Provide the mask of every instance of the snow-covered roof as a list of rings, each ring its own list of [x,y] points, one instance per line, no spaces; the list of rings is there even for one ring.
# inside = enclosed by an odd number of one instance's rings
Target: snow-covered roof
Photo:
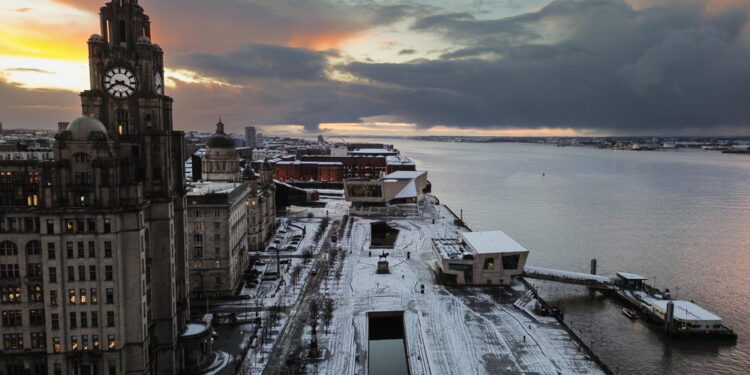
[[[417,192],[416,185],[414,180],[411,180],[394,198],[394,199],[398,199],[411,198],[417,197]]]
[[[407,179],[415,179],[428,172],[424,171],[395,171],[383,177],[382,179],[394,179],[398,180]]]
[[[529,251],[502,231],[488,231],[484,232],[463,232],[459,234],[464,240],[475,252],[480,254],[493,253],[527,252]]]
[[[200,334],[208,330],[209,328],[208,324],[207,324],[203,322],[199,323],[195,322],[191,322],[186,324],[186,330],[180,335],[185,336],[192,336]]]
[[[567,279],[588,281],[592,281],[605,284],[609,284],[611,281],[608,277],[597,275],[568,271],[538,267],[526,265],[524,269],[528,274],[552,277]]]
[[[400,155],[391,155],[386,157],[386,163],[390,165],[413,165],[415,164],[411,160],[404,156]]]
[[[699,306],[692,302],[684,300],[671,300],[674,304],[674,318],[683,321],[700,321],[704,322],[707,321],[720,322],[722,318]],[[662,310],[666,312],[669,300],[656,300],[652,302],[652,304]]]
[[[628,280],[647,280],[647,278],[639,275],[630,273],[622,272],[617,272],[617,275],[622,278]]]

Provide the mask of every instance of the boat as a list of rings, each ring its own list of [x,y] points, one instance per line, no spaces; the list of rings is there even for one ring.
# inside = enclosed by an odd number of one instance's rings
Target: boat
[[[622,310],[623,314],[627,317],[632,320],[634,320],[638,319],[638,313],[633,310],[626,307],[625,306]]]

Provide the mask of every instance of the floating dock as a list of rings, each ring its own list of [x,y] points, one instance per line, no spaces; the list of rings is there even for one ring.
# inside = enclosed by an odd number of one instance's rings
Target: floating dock
[[[525,267],[523,277],[531,279],[537,279],[586,286],[613,296],[630,305],[649,320],[663,325],[668,336],[678,338],[698,338],[736,340],[738,336],[731,329],[723,324],[721,317],[707,310],[691,301],[671,299],[669,290],[662,291],[645,284],[646,278],[636,274],[620,272],[614,277],[596,275],[596,261],[592,260],[592,273],[590,274],[530,266]]]

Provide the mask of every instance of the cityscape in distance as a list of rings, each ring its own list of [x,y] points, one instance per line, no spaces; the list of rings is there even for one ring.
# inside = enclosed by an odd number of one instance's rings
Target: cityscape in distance
[[[750,2],[743,0],[423,0],[363,1],[218,0],[214,2],[166,0],[34,0],[0,4],[0,143],[0,375],[271,374],[744,374],[750,366],[750,121],[750,67]]]

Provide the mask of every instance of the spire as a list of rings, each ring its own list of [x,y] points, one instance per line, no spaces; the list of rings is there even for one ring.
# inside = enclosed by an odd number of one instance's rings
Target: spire
[[[217,128],[216,133],[219,134],[224,134],[224,125],[222,122],[221,117],[219,117],[219,121],[217,124]]]

